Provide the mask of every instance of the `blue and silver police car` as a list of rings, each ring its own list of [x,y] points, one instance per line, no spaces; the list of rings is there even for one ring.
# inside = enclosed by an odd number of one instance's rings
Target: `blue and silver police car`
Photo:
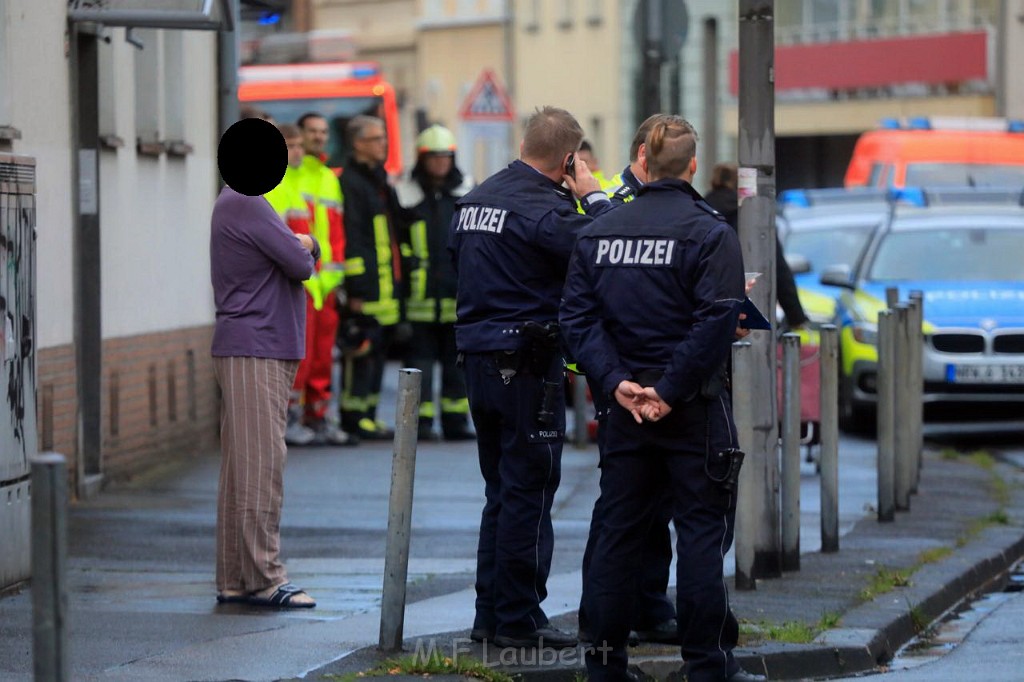
[[[885,309],[886,288],[896,287],[902,301],[914,290],[924,293],[924,401],[928,403],[1024,403],[1024,193],[1019,189],[951,189],[933,190],[910,188],[896,191],[890,220],[875,232],[868,247],[854,267],[839,266],[826,269],[821,278],[824,284],[843,287],[837,303],[836,320],[840,328],[840,414],[845,426],[859,429],[872,414],[876,396],[878,311]]]

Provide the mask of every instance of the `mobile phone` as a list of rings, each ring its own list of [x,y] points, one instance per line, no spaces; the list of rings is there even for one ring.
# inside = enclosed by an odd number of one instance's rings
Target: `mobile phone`
[[[565,163],[565,174],[575,179],[575,154],[570,154],[567,159]]]

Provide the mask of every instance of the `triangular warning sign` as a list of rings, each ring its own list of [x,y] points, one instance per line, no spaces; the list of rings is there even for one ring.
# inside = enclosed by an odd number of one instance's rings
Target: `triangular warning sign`
[[[507,94],[502,86],[497,81],[495,73],[490,69],[485,69],[480,75],[461,106],[458,116],[464,121],[511,121],[514,117],[514,112]]]

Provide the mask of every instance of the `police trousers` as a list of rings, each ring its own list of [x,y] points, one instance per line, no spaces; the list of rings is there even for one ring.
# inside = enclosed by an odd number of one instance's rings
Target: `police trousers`
[[[718,483],[727,473],[714,455],[734,438],[728,398],[718,401],[722,409],[707,409],[702,400],[677,407],[664,421],[647,425],[658,437],[637,439],[635,448],[618,447],[603,458],[600,493],[605,512],[584,588],[584,602],[589,616],[595,647],[586,652],[587,673],[592,681],[628,680],[626,647],[636,585],[646,534],[656,520],[666,484],[673,498],[672,515],[677,534],[677,611],[682,655],[686,663],[687,679],[693,682],[720,682],[740,669],[732,654],[738,638],[738,624],[731,610],[723,570],[723,560],[733,541],[736,499]],[[616,438],[617,424],[632,430],[625,420],[633,419],[623,408],[614,405],[609,420],[609,437]],[[666,432],[677,429],[682,439],[676,446],[667,446]]]
[[[494,353],[466,353],[463,361],[471,413],[476,428],[480,468],[485,484],[485,502],[481,517],[477,559],[475,628],[483,628],[498,635],[523,635],[549,624],[540,604],[547,597],[546,583],[550,570],[553,548],[553,531],[550,513],[554,495],[560,481],[562,448],[565,428],[565,408],[561,358],[553,354],[544,377],[524,366],[511,377],[502,377]],[[543,405],[546,382],[552,422],[542,424],[537,417]]]
[[[670,567],[673,556],[671,537],[668,525],[671,521],[673,501],[670,488],[666,486],[662,494],[662,502],[655,507],[655,517],[644,537],[640,566],[636,581],[636,592],[633,612],[630,622],[632,630],[645,630],[676,617],[675,608],[667,595]],[[604,498],[599,495],[594,505],[589,533],[582,562],[582,581],[586,585],[595,546],[606,514]],[[603,440],[607,427],[608,399],[595,384],[588,380],[595,407],[598,424],[597,441],[599,452],[599,468],[604,466],[604,447]],[[585,604],[581,601],[578,615],[580,630],[592,633]]]

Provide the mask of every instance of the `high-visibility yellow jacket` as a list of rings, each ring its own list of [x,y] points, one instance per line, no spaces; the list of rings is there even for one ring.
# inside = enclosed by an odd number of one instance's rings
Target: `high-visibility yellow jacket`
[[[309,206],[299,189],[299,174],[297,169],[288,167],[279,185],[264,195],[267,200],[275,210],[282,218],[293,233],[311,235],[311,215]],[[315,309],[321,309],[324,295],[321,284],[319,272],[314,271],[310,278],[302,282],[313,302]],[[323,253],[323,245],[320,252]]]
[[[312,218],[310,233],[319,242],[321,249],[321,257],[318,268],[321,290],[324,297],[330,294],[342,283],[344,276],[345,234],[344,228],[342,194],[337,176],[321,159],[307,154],[297,172],[299,189],[308,205]]]

